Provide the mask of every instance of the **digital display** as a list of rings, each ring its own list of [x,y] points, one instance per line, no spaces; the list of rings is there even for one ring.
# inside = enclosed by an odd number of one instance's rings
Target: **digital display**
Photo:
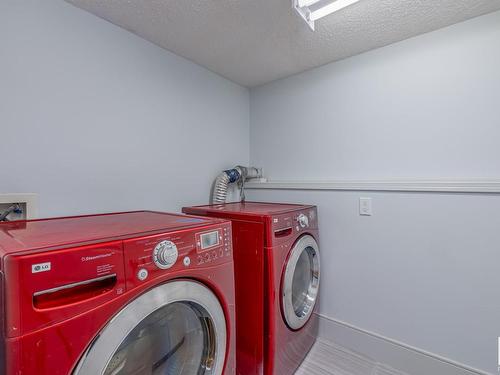
[[[205,249],[210,248],[219,244],[219,235],[218,231],[214,231],[209,233],[201,234],[201,249]]]

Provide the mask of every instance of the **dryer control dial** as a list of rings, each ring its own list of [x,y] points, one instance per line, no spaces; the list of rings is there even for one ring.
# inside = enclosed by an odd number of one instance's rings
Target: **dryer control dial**
[[[309,219],[306,215],[302,214],[301,214],[297,217],[297,221],[300,226],[300,227],[304,228],[309,226]]]
[[[161,269],[167,269],[173,266],[176,262],[178,257],[178,252],[177,247],[172,241],[165,240],[157,244],[153,251],[153,260],[156,266]]]

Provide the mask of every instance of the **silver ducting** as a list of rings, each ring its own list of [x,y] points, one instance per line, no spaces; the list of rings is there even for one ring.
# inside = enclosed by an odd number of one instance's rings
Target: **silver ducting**
[[[228,188],[230,182],[230,178],[228,174],[226,172],[222,172],[221,174],[216,177],[215,184],[212,199],[212,203],[223,203],[226,201]]]
[[[229,185],[233,183],[237,182],[240,188],[240,199],[244,202],[244,186],[246,179],[253,178],[258,178],[262,177],[262,169],[252,167],[248,167],[236,166],[235,168],[228,170],[224,171],[216,178],[215,183],[212,199],[212,204],[225,203],[227,197]]]

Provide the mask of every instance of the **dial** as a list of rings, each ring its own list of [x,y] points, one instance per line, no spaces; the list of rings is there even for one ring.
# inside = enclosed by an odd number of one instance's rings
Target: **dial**
[[[167,269],[172,267],[176,263],[178,256],[178,251],[176,245],[171,241],[165,240],[158,243],[154,249],[153,254],[153,260],[156,266],[161,269]]]
[[[304,228],[309,226],[309,220],[307,216],[303,214],[300,214],[297,219],[298,223],[300,226],[300,227]]]

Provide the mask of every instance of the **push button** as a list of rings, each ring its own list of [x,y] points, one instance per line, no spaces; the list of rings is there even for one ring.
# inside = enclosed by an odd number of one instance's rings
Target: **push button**
[[[137,273],[137,277],[140,281],[144,281],[148,276],[148,271],[146,269],[142,268]]]

